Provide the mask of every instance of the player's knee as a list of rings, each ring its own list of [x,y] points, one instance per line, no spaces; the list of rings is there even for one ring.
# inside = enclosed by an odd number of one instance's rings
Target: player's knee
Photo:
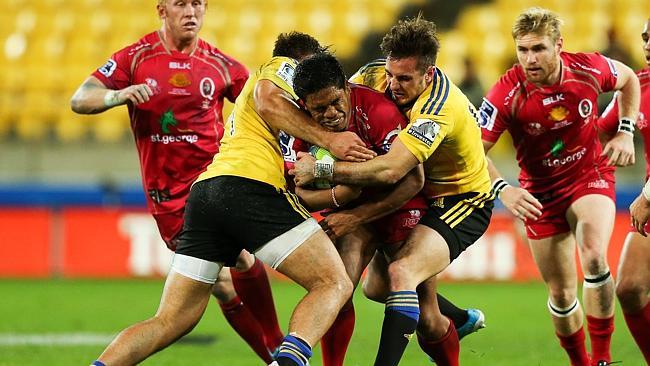
[[[414,287],[409,284],[412,278],[409,274],[409,267],[405,261],[401,260],[397,260],[390,263],[388,267],[388,274],[389,280],[391,284],[391,288],[398,288],[400,289]]]
[[[574,304],[577,298],[577,289],[569,287],[551,287],[549,290],[549,300],[552,305],[557,308],[566,308]]]
[[[242,251],[238,258],[237,259],[234,269],[240,272],[245,272],[249,270],[254,266],[256,259],[252,254],[246,251]]]
[[[647,288],[644,288],[634,281],[625,279],[620,279],[616,285],[616,295],[623,309],[629,311],[634,311],[638,310],[642,307],[643,303],[643,299],[648,290]]]
[[[213,286],[211,291],[214,297],[218,299],[220,303],[226,303],[234,299],[237,295],[234,286],[230,277],[222,278],[220,276]]]
[[[362,286],[363,292],[365,297],[373,301],[380,303],[384,303],[386,298],[388,295],[386,289],[382,287],[377,285],[374,281],[364,281]]]

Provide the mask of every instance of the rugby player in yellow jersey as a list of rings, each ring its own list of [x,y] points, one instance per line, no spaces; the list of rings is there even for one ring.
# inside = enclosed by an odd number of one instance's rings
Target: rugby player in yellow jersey
[[[368,185],[393,184],[418,164],[423,163],[425,174],[424,192],[429,201],[429,210],[409,236],[404,246],[395,253],[387,271],[390,293],[387,298],[385,316],[379,348],[375,362],[375,366],[389,366],[398,364],[410,337],[415,332],[419,317],[419,307],[416,286],[440,273],[463,251],[483,234],[490,220],[493,204],[486,158],[482,150],[481,135],[474,108],[462,93],[435,64],[439,44],[433,23],[419,17],[400,21],[384,37],[381,47],[387,58],[386,67],[387,84],[392,98],[399,106],[408,108],[409,125],[400,133],[387,154],[362,163],[318,161],[303,153],[290,174],[294,174],[296,185],[303,186],[318,178],[326,178],[336,183]],[[422,321],[428,326],[417,328],[422,341],[432,348],[434,361],[439,365],[457,365],[459,353],[458,337],[455,329],[439,311],[436,300],[433,296],[424,301],[432,303]],[[419,333],[425,328],[429,334]]]
[[[274,57],[249,78],[236,101],[234,110],[227,122],[220,149],[212,163],[193,185],[186,206],[184,224],[156,316],[123,330],[93,365],[134,365],[178,339],[193,328],[205,310],[212,287],[222,266],[234,264],[241,251],[245,249],[307,289],[307,294],[295,308],[289,326],[289,334],[285,337],[273,366],[305,366],[312,353],[311,348],[328,329],[342,306],[352,293],[352,285],[334,245],[318,224],[300,204],[296,196],[285,190],[283,158],[277,137],[280,130],[329,149],[339,158],[362,161],[377,154],[367,149],[359,137],[350,132],[333,133],[320,126],[295,104],[296,97],[291,86],[297,60],[324,50],[316,40],[305,34],[293,32],[278,36],[273,53]]]

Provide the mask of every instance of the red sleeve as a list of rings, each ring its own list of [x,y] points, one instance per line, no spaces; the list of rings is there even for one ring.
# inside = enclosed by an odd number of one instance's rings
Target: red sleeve
[[[130,85],[131,85],[131,71],[130,69],[133,58],[129,51],[133,46],[129,46],[113,54],[109,60],[102,66],[92,73],[92,75],[101,81],[107,88],[117,90],[122,89]]]
[[[227,91],[226,90],[225,96],[229,101],[234,103],[237,98],[241,92],[249,76],[249,72],[245,66],[232,58],[228,57],[228,58],[232,63],[229,68],[231,79],[231,84]]]
[[[482,135],[482,139],[493,143],[497,141],[501,134],[509,127],[510,116],[508,111],[510,103],[514,102],[512,96],[519,89],[519,84],[513,76],[514,71],[512,68],[506,75],[502,76],[498,82],[492,87],[483,100],[478,112]]]
[[[591,73],[597,80],[603,92],[614,90],[618,77],[618,73],[611,59],[596,52],[597,53],[582,53],[576,54],[579,62],[584,62],[588,68],[592,68],[599,71]]]
[[[618,113],[617,96],[615,93],[612,99],[606,108],[603,113],[599,118],[597,122],[597,126],[599,130],[607,134],[613,135],[617,132],[618,128]]]

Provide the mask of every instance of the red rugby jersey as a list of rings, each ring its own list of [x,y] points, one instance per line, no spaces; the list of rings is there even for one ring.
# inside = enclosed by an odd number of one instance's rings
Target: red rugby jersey
[[[223,133],[223,123],[222,110],[224,98],[234,101],[242,89],[248,77],[248,71],[243,65],[201,39],[190,55],[167,49],[158,32],[152,32],[133,44],[117,52],[101,67],[92,74],[110,89],[122,89],[131,85],[147,83],[155,93],[148,102],[135,106],[128,104],[128,110],[139,156],[144,190],[147,195],[148,209],[154,214],[173,212],[183,208],[191,186],[197,177],[211,162]]]
[[[646,181],[650,174],[650,129],[648,125],[650,121],[650,69],[646,68],[636,72],[641,85],[641,99],[640,110],[636,122],[636,127],[640,133],[644,141],[644,154],[646,162]],[[598,127],[606,133],[612,135],[617,132],[619,115],[618,110],[618,103],[614,97],[598,121]]]
[[[486,95],[479,111],[482,130],[482,139],[491,142],[496,142],[503,131],[508,130],[512,137],[516,152],[516,158],[521,169],[519,179],[521,187],[533,193],[549,192],[558,187],[565,187],[589,169],[598,169],[601,173],[614,168],[606,166],[607,156],[601,156],[602,148],[598,140],[596,121],[598,117],[597,95],[614,89],[617,79],[617,72],[611,60],[597,53],[573,53],[561,52],[562,67],[560,80],[552,86],[538,86],[527,80],[521,65],[517,64],[505,73]]]
[[[374,151],[379,155],[385,154],[390,148],[393,141],[402,129],[408,125],[408,121],[395,104],[383,94],[365,86],[349,83],[350,91],[350,103],[352,112],[347,130],[354,132],[365,142],[366,147]],[[291,168],[296,160],[296,153],[300,151],[309,151],[310,144],[281,132],[280,142],[285,160],[285,171]],[[427,207],[424,199],[419,193],[403,206],[402,209],[420,208]],[[367,187],[362,194],[361,200],[372,192],[376,192],[376,188]]]

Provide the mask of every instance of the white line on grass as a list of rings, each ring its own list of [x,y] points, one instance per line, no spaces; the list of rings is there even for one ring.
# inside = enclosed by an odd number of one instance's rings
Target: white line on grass
[[[5,333],[0,333],[0,346],[13,346],[36,345],[47,346],[54,345],[65,346],[88,345],[106,345],[111,342],[116,334],[100,333],[55,333],[33,334]]]

